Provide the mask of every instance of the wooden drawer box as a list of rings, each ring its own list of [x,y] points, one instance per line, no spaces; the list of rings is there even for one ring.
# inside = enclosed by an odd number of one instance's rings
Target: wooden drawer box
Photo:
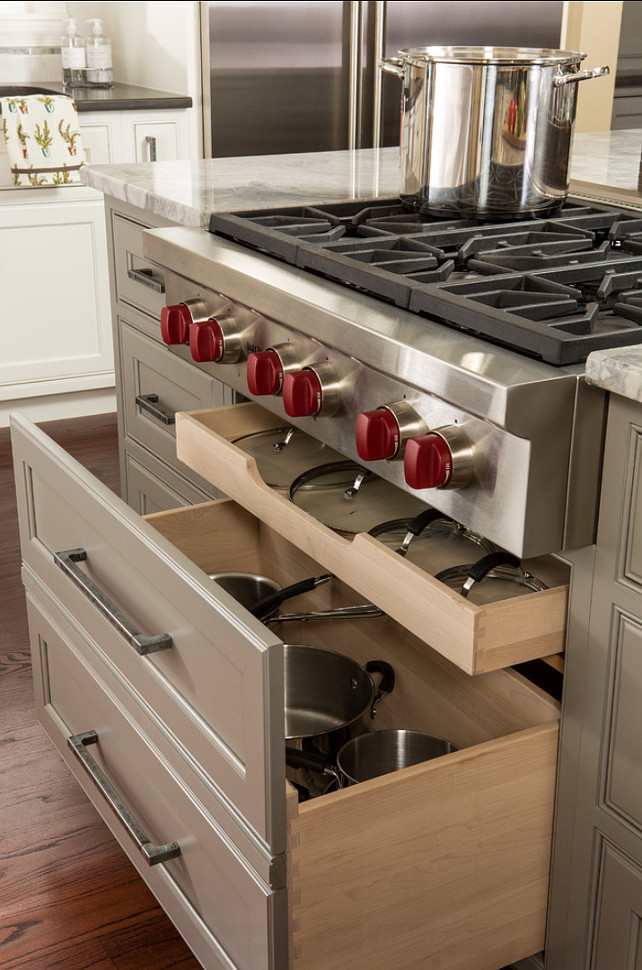
[[[512,671],[497,670],[472,679],[387,616],[359,621],[327,620],[265,628],[205,576],[218,569],[261,571],[284,583],[317,572],[321,564],[230,499],[152,515],[145,522],[25,420],[14,424],[14,448],[25,572],[34,573],[74,621],[94,655],[93,667],[106,669],[134,704],[142,707],[175,752],[166,759],[181,776],[198,775],[209,788],[209,810],[229,843],[254,845],[252,852],[287,859],[289,921],[276,905],[271,911],[271,943],[258,963],[238,961],[238,970],[284,970],[276,955],[289,945],[289,970],[385,970],[433,965],[455,970],[496,970],[543,947],[559,715],[557,703]],[[283,731],[283,639],[334,648],[362,664],[373,658],[387,660],[396,670],[396,689],[378,705],[376,728],[412,727],[450,738],[461,751],[298,805],[290,787],[287,816]],[[166,631],[173,639],[172,649],[140,657],[51,560],[51,549],[65,537],[73,546],[86,542],[88,555],[82,566],[148,632]],[[361,600],[350,586],[335,580],[301,599],[301,606],[332,606]],[[102,685],[84,682],[80,689],[90,699]],[[205,967],[219,967],[215,953]],[[178,839],[190,839],[181,825]],[[70,729],[85,730],[76,720]]]
[[[568,573],[551,560],[529,564],[536,575],[551,567],[556,585],[548,590],[500,601],[480,608],[364,533],[348,540],[313,519],[262,481],[255,461],[230,443],[238,436],[282,425],[282,420],[252,403],[177,416],[177,453],[184,463],[324,564],[326,568],[358,590],[365,597],[469,674],[476,674],[560,652],[564,649],[568,595]]]

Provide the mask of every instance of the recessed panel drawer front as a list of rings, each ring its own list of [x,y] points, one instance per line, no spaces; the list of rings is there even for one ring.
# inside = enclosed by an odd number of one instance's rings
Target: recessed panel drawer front
[[[124,452],[127,503],[136,511],[142,515],[205,502],[217,496],[214,488],[210,485],[210,494],[201,491],[142,447],[131,441],[126,441]]]
[[[26,419],[18,417],[12,426],[23,560],[100,648],[104,655],[163,722],[164,729],[188,761],[207,778],[240,821],[275,854],[284,850],[283,663],[281,641],[209,581],[204,573]],[[82,550],[82,555],[59,557],[66,569],[55,563],[54,554]]]
[[[468,673],[477,674],[560,652],[564,649],[568,596],[568,569],[546,556],[531,570],[537,575],[540,567],[550,571],[551,588],[478,606],[364,532],[350,539],[337,534],[263,482],[256,461],[231,443],[239,436],[282,426],[282,420],[251,402],[192,414],[177,415],[177,451],[181,460],[317,560],[410,631]]]
[[[118,299],[158,318],[165,303],[165,283],[163,270],[143,257],[142,234],[146,227],[119,214],[112,213],[113,227],[116,295]]]
[[[40,719],[80,784],[140,872],[204,962],[211,970],[278,970],[270,958],[273,951],[273,923],[283,912],[284,889],[273,893],[225,836],[211,813],[169,765],[145,730],[149,725],[143,714],[136,720],[136,705],[108,671],[88,662],[88,654],[57,610],[36,596],[28,596],[33,658],[42,692],[38,703]]]
[[[195,473],[176,458],[175,415],[177,411],[216,406],[223,403],[224,387],[195,367],[170,353],[164,345],[157,343],[120,318],[123,389],[122,407],[125,434],[192,480],[196,478]],[[203,490],[216,494],[210,483],[202,479]]]

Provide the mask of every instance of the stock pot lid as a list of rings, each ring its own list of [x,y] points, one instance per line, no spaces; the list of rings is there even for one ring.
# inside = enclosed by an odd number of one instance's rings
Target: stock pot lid
[[[587,56],[584,52],[539,48],[476,46],[455,46],[451,47],[433,46],[399,50],[399,56],[409,62],[424,63],[428,61],[448,63],[475,64],[503,64],[552,66],[557,65],[566,65],[580,62]]]
[[[280,428],[260,431],[237,438],[233,442],[239,449],[255,459],[260,474],[265,483],[274,488],[288,489],[293,479],[309,468],[317,466],[322,462],[340,459],[340,455],[313,437],[294,427],[285,426]]]
[[[325,464],[309,470],[296,478],[291,484],[289,494],[291,501],[319,521],[336,531],[350,535],[368,531],[383,520],[405,517],[411,519],[426,507],[424,503],[349,459]]]
[[[429,523],[427,527],[409,541],[405,557],[408,561],[434,575],[444,569],[459,565],[470,557],[493,552],[495,547],[489,540],[444,515]],[[370,530],[370,534],[395,551],[399,550],[407,534],[411,520],[406,518],[383,523]]]

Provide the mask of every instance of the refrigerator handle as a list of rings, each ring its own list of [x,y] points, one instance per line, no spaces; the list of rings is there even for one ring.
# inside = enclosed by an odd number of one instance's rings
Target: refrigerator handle
[[[364,19],[361,0],[352,0],[350,7],[350,62],[349,85],[349,115],[348,148],[353,150],[361,146],[361,109],[362,87],[362,60]]]
[[[379,69],[379,63],[385,57],[386,33],[386,0],[378,0],[374,4],[374,62],[375,66],[374,77],[372,148],[381,148],[383,117],[383,71]]]

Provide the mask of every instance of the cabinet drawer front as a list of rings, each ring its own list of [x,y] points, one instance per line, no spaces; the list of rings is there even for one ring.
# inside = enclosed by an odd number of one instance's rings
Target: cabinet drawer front
[[[163,271],[143,256],[142,234],[145,227],[116,213],[112,213],[113,225],[115,284],[117,299],[159,318],[161,310],[165,303],[165,284]]]
[[[234,446],[230,441],[245,434],[282,426],[282,420],[250,402],[214,411],[177,415],[177,454],[185,463],[317,560],[421,639],[472,675],[560,652],[564,649],[568,598],[567,571],[550,561],[545,565],[554,575],[556,585],[547,590],[477,606],[367,534],[360,534],[350,540],[340,536],[269,487],[262,480],[255,460]],[[540,560],[531,572],[539,574]]]
[[[202,503],[217,497],[216,490],[210,486],[210,494],[202,492],[180,476],[171,468],[133,442],[126,441],[125,445],[124,458],[127,504],[141,515]]]
[[[223,970],[267,970],[274,966],[271,957],[274,924],[282,914],[284,890],[272,892],[220,830],[215,818],[167,762],[146,730],[150,725],[120,684],[99,666],[93,667],[83,643],[59,614],[36,596],[28,596],[28,605],[39,719],[85,791],[139,871],[200,957],[207,953],[206,966]],[[149,863],[135,841],[146,838],[176,857]],[[68,738],[76,738],[76,747],[88,754],[89,770],[73,751]],[[92,743],[82,745],[77,737],[90,734]],[[133,835],[122,818],[133,824],[141,829]],[[104,790],[112,788],[111,802]],[[105,776],[96,780],[97,770]]]
[[[280,640],[206,579],[204,573],[26,419],[16,416],[12,429],[23,559],[53,596],[61,601],[111,662],[164,721],[167,733],[217,789],[240,821],[276,854],[284,849],[283,680],[283,654]],[[114,607],[144,635],[169,635],[170,646],[142,656],[100,608],[54,561],[54,553],[79,548],[86,550],[86,561],[76,565],[81,577],[89,575]]]
[[[217,406],[223,403],[224,389],[220,383],[169,352],[165,346],[157,343],[119,318],[121,357],[121,368],[123,376],[122,409],[125,434],[165,461],[185,477],[196,478],[195,472],[177,459],[176,452],[175,415],[178,411]],[[203,489],[212,493],[212,484],[202,479]]]

